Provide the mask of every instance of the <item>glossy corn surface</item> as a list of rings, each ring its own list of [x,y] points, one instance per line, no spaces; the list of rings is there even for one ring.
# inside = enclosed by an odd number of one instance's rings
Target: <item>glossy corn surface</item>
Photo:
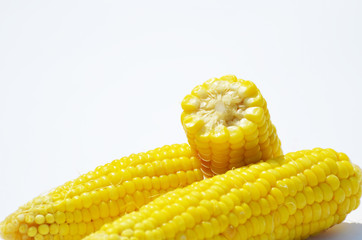
[[[214,78],[207,81],[201,85],[195,87],[190,94],[185,97],[182,102],[183,113],[180,117],[190,145],[202,162],[202,169],[205,176],[210,177],[216,174],[221,174],[231,169],[282,155],[281,143],[279,139],[274,125],[272,124],[266,101],[253,82],[235,78],[237,77],[231,75],[218,78]]]
[[[348,213],[357,208],[360,202],[361,192],[361,171],[358,166],[353,165],[345,154],[336,152],[330,149],[316,149],[288,153],[284,156],[229,171],[225,174],[206,179],[181,189],[177,189],[161,196],[143,207],[138,211],[125,215],[112,223],[104,225],[99,231],[84,239],[89,240],[108,240],[145,239],[149,240],[164,239],[235,239],[239,240],[254,239],[304,239],[343,221]]]
[[[98,229],[105,223],[110,222],[126,213],[136,210],[158,196],[173,189],[183,187],[203,178],[199,160],[191,155],[190,147],[186,144],[176,144],[155,149],[144,153],[134,154],[98,167],[94,170],[62,185],[48,193],[37,197],[20,208],[14,213],[7,217],[0,225],[0,236],[6,240],[43,240],[48,239],[73,240],[80,239]]]

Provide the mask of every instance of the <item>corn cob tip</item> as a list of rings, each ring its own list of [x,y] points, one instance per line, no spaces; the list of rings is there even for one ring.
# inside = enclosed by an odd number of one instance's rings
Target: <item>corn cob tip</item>
[[[201,85],[195,87],[183,100],[181,104],[183,111],[181,115],[181,121],[192,149],[202,161],[204,176],[210,176],[223,173],[231,169],[240,167],[244,165],[278,156],[282,154],[280,141],[277,135],[275,127],[271,122],[269,113],[266,102],[259,90],[253,82],[240,79],[233,75],[229,75],[219,78],[214,78],[207,81]]]

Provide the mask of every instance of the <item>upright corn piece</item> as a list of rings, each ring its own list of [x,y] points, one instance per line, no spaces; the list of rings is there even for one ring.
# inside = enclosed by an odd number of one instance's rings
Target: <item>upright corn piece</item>
[[[134,154],[98,167],[94,170],[60,186],[48,193],[37,197],[6,218],[0,225],[0,236],[6,240],[25,240],[29,239],[42,240],[48,239],[73,240],[80,239],[100,228],[104,223],[109,222],[127,213],[135,210],[160,195],[173,189],[183,187],[203,178],[198,159],[191,156],[190,147],[186,144],[176,144],[149,151],[145,153]]]
[[[267,103],[254,83],[240,79],[230,75],[219,78],[221,79],[214,78],[207,81],[201,85],[195,87],[190,94],[185,97],[182,102],[183,112],[181,116],[181,121],[192,149],[202,161],[202,169],[205,176],[210,177],[216,174],[220,174],[224,173],[228,170],[282,155],[281,144],[275,128],[270,119]]]
[[[348,213],[357,208],[360,202],[361,192],[361,170],[350,162],[346,155],[330,149],[317,149],[300,151],[270,160],[229,171],[225,174],[216,176],[192,184],[182,189],[177,189],[163,195],[136,211],[126,215],[110,224],[105,224],[99,231],[89,236],[84,240],[117,240],[136,239],[140,240],[179,239],[234,239],[238,240],[255,239],[304,239],[343,221]]]

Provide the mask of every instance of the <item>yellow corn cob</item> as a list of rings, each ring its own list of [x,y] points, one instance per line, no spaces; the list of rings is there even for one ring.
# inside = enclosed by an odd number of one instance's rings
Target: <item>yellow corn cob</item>
[[[181,121],[192,149],[202,161],[202,169],[205,176],[210,177],[216,174],[224,173],[228,170],[282,155],[281,144],[275,128],[270,119],[267,103],[253,82],[235,78],[237,77],[230,75],[219,78],[221,79],[214,78],[207,81],[201,85],[195,87],[190,94],[183,99],[182,104],[183,112],[181,116]]]
[[[206,179],[181,189],[177,189],[159,197],[139,210],[123,216],[112,223],[106,224],[97,232],[88,236],[85,240],[108,240],[145,239],[149,240],[166,239],[235,239],[239,240],[254,239],[304,239],[311,235],[319,232],[343,221],[348,213],[357,208],[360,202],[361,192],[361,171],[358,166],[351,164],[347,156],[342,153],[338,153],[333,150],[316,148],[312,150],[307,150],[290,153],[280,157],[229,171],[225,174]]]
[[[50,239],[71,240],[80,239],[100,228],[104,223],[109,222],[126,213],[132,212],[161,194],[176,188],[182,187],[202,179],[199,160],[191,155],[190,147],[186,144],[176,144],[149,151],[145,153],[134,154],[98,167],[94,170],[58,187],[47,194],[39,196],[20,208],[14,213],[6,218],[0,225],[0,236],[7,240],[25,240],[29,239],[42,240]]]

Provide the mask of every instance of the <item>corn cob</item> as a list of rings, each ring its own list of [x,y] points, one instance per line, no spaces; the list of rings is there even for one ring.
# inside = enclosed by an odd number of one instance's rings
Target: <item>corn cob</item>
[[[62,239],[73,240],[80,239],[100,228],[104,223],[109,222],[126,213],[132,212],[161,194],[176,188],[185,186],[203,178],[198,159],[191,156],[190,147],[186,144],[176,144],[149,151],[145,153],[134,154],[98,167],[94,170],[58,187],[47,194],[39,196],[20,208],[14,213],[6,218],[0,225],[0,236],[7,240],[28,240]]]
[[[281,144],[275,128],[270,119],[270,115],[267,107],[267,103],[254,83],[237,78],[235,76],[229,75],[219,78],[221,79],[214,78],[207,81],[201,85],[195,87],[190,94],[183,99],[182,104],[183,112],[181,116],[181,121],[192,149],[201,160],[203,173],[207,177],[224,173],[228,170],[282,155]]]
[[[361,192],[361,171],[358,166],[353,165],[345,154],[336,152],[331,149],[324,149],[317,148],[292,153],[270,160],[228,171],[226,174],[214,176],[181,189],[177,189],[163,195],[136,211],[122,217],[110,224],[106,224],[97,232],[88,236],[85,240],[106,240],[147,239],[151,240],[164,239],[235,239],[239,240],[252,239],[304,239],[323,230],[343,221],[348,213],[357,208],[360,202]]]

